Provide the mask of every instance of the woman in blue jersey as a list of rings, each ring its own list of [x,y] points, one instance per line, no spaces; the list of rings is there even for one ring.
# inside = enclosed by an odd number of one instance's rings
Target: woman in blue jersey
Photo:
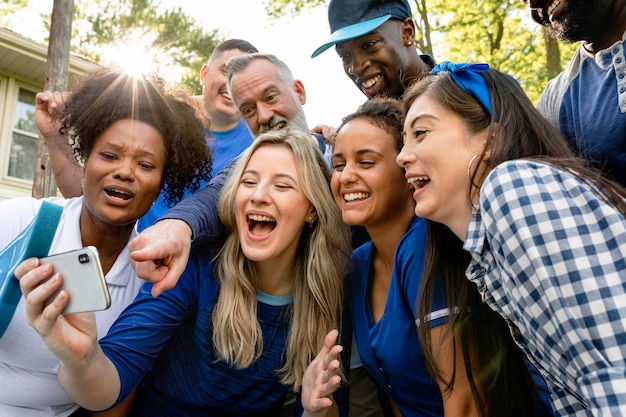
[[[430,294],[441,279],[436,270],[443,266],[465,270],[465,278],[459,274],[443,274],[446,291],[458,293],[458,325],[468,323],[480,344],[473,350],[460,345],[465,354],[484,363],[494,363],[495,355],[487,350],[500,343],[499,331],[482,321],[477,306],[488,306],[504,318],[517,343],[545,380],[555,414],[561,416],[622,415],[626,414],[626,345],[624,341],[626,288],[623,283],[626,272],[626,191],[577,159],[556,128],[539,114],[518,83],[511,77],[483,64],[456,64],[445,62],[434,67],[432,74],[406,91],[404,98],[405,124],[405,145],[397,160],[405,169],[407,182],[414,186],[415,214],[429,219],[431,241],[428,246],[429,263],[424,274],[424,287],[419,304],[419,317],[426,318],[430,313]],[[460,266],[438,238],[449,229],[462,242],[471,262]],[[435,357],[438,349],[437,341],[424,337],[422,346]],[[513,415],[518,409],[499,415]],[[438,365],[429,360],[432,369]]]
[[[141,381],[132,416],[274,416],[279,415],[287,390],[303,391],[304,415],[325,416],[337,411],[336,403],[329,398],[341,380],[337,375],[340,347],[334,346],[342,296],[342,288],[349,248],[349,235],[329,190],[329,171],[315,142],[306,133],[284,130],[260,135],[238,161],[220,196],[219,214],[228,231],[226,241],[217,255],[201,248],[194,249],[187,267],[175,288],[157,297],[150,295],[152,284],[146,284],[134,302],[121,316],[101,342],[97,344],[92,315],[59,315],[68,298],[63,292],[48,308],[42,303],[61,281],[39,285],[46,274],[42,269],[23,266],[16,273],[27,299],[28,320],[60,360],[59,379],[71,397],[88,409],[101,410],[118,404]],[[319,351],[321,355],[313,362],[316,374],[328,375],[320,379],[306,378],[305,371]]]
[[[427,240],[427,220],[415,216],[415,203],[412,197],[412,189],[404,178],[404,170],[397,165],[396,159],[402,147],[403,114],[400,102],[390,98],[370,99],[354,113],[346,117],[336,133],[332,162],[333,170],[331,187],[345,224],[364,226],[372,240],[356,249],[352,255],[353,269],[348,275],[346,293],[358,350],[364,366],[390,401],[393,414],[397,416],[540,416],[535,400],[536,391],[520,352],[515,347],[501,318],[493,313],[485,323],[488,327],[499,323],[503,340],[498,345],[500,354],[492,369],[482,363],[467,363],[470,372],[465,372],[465,367],[454,374],[454,363],[466,363],[461,350],[455,348],[455,343],[463,343],[468,339],[474,344],[473,336],[462,328],[455,338],[450,339],[449,306],[457,306],[454,297],[447,298],[441,286],[434,289],[432,302],[428,304],[429,318],[420,326],[429,334],[435,354],[431,355],[445,378],[437,379],[432,377],[418,339],[417,320],[417,301],[424,269]],[[457,239],[449,233],[446,244],[452,253],[463,252]],[[521,398],[530,401],[514,412],[504,412],[503,405],[518,404]],[[517,377],[511,378],[510,370],[520,371]],[[463,270],[453,271],[461,279]],[[526,390],[519,394],[512,387]],[[470,260],[464,257],[465,266]],[[473,396],[475,390],[481,396]]]

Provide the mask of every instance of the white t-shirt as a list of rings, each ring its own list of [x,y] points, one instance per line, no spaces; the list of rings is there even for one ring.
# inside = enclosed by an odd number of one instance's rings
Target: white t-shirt
[[[18,305],[12,320],[4,335],[0,339],[0,417],[68,416],[78,408],[61,387],[57,378],[58,360],[48,349],[34,329],[30,327],[26,321],[25,308],[23,298]],[[111,308],[96,313],[98,336],[103,337],[118,316],[128,304],[132,302],[144,281],[137,277],[130,263],[128,251],[126,247],[120,254],[106,277],[111,300]],[[36,215],[42,200],[27,197],[7,200],[0,203],[0,250],[4,247],[31,222]],[[53,197],[44,199],[64,207],[49,253],[53,254],[83,247],[80,234],[79,219],[84,198],[62,199]],[[130,239],[137,234],[134,230]]]

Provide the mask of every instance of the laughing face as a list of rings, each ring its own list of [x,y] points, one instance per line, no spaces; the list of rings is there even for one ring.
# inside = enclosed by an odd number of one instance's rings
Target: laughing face
[[[239,111],[232,101],[228,92],[225,71],[226,63],[233,57],[243,55],[247,53],[236,49],[221,52],[221,53],[211,57],[210,63],[204,65],[201,70],[201,80],[203,87],[203,92],[204,106],[206,110],[213,127],[235,123],[239,122],[240,116]]]
[[[405,182],[403,170],[396,165],[397,148],[396,139],[384,130],[374,125],[364,118],[359,118],[350,121],[343,125],[337,134],[332,159],[333,171],[331,181],[331,188],[336,202],[342,213],[342,220],[349,225],[363,225],[371,232],[376,226],[388,229],[389,222],[396,222],[404,210],[413,205],[410,189]]]
[[[468,166],[474,155],[480,154],[487,138],[487,130],[474,134],[469,133],[462,120],[458,115],[442,107],[426,93],[417,98],[408,111],[404,124],[405,140],[404,146],[397,159],[399,165],[405,168],[406,181],[414,187],[413,197],[416,203],[414,214],[447,225],[459,238],[464,239],[471,213],[471,205],[468,200],[470,185]]]
[[[131,225],[147,212],[158,195],[166,161],[166,152],[162,136],[153,126],[137,120],[123,119],[111,124],[96,140],[89,156],[85,163],[83,179],[84,201],[81,219],[86,216],[94,222],[114,227]]]
[[[307,198],[300,184],[294,156],[290,148],[279,145],[263,145],[254,152],[247,164],[236,192],[234,204],[236,224],[243,253],[249,259],[258,263],[278,266],[293,262],[303,229],[311,219],[316,219],[315,210]]]
[[[361,37],[336,44],[336,51],[341,59],[345,73],[368,98],[381,94],[393,97],[401,97],[404,93],[405,88],[411,77],[409,48],[405,45],[409,39],[412,43],[413,32],[406,31],[404,23],[397,20],[389,20],[373,31]]]
[[[306,101],[306,96],[303,84],[298,80],[288,81],[279,72],[275,64],[265,59],[256,59],[241,71],[234,74],[231,79],[230,84],[233,99],[253,136],[257,136],[266,131],[275,130],[290,126],[306,131],[308,130],[302,106]]]

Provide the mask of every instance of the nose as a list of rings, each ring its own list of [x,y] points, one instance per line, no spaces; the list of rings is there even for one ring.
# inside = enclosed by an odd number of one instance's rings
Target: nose
[[[255,204],[267,204],[269,200],[268,185],[261,181],[259,181],[254,188],[250,196],[250,201]]]
[[[115,168],[114,173],[114,177],[126,181],[134,181],[135,177],[135,165],[134,161],[130,158],[121,158]]]
[[[358,182],[358,177],[352,163],[346,163],[342,170],[341,169],[339,180],[342,185],[349,185],[354,184]]]
[[[409,151],[405,145],[402,149],[396,158],[396,162],[400,167],[405,168],[415,161],[415,155],[414,153]]]
[[[346,58],[343,64],[345,73],[352,78],[358,77],[362,74],[364,69],[367,65],[368,61],[366,57],[361,53],[357,51],[353,51],[349,58]]]
[[[263,124],[267,124],[272,118],[274,116],[274,112],[271,106],[268,105],[264,103],[257,105],[257,115],[258,123],[259,125]]]

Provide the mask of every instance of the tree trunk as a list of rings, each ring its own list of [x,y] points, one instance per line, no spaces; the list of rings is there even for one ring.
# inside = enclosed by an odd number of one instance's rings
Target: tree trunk
[[[54,0],[51,21],[45,84],[43,90],[62,91],[68,89],[72,18],[73,12],[73,0]],[[38,198],[56,195],[56,188],[52,171],[50,167],[48,155],[44,140],[40,135],[38,142],[32,192],[32,196]]]
[[[544,28],[543,30],[544,39],[546,50],[546,67],[548,74],[548,79],[551,79],[555,77],[562,71],[560,61],[560,53],[558,41],[550,36]]]

